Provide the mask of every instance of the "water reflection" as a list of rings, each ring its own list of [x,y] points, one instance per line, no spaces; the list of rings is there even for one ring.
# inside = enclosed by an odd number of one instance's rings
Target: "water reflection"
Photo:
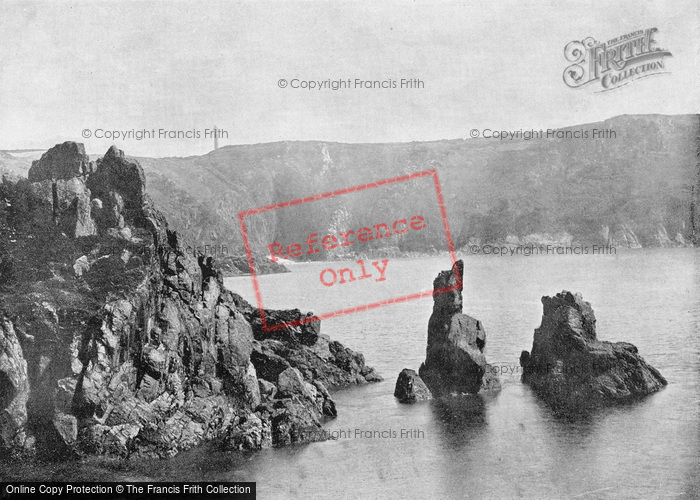
[[[465,395],[459,396],[438,398],[430,401],[430,406],[436,422],[442,444],[446,447],[458,450],[468,445],[483,431],[487,424],[486,407],[484,396],[478,395]]]

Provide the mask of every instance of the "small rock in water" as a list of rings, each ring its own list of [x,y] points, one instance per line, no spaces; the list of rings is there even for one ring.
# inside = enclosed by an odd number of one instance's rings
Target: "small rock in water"
[[[400,373],[395,386],[394,396],[402,403],[409,403],[432,399],[432,394],[418,374],[412,369],[405,368]]]
[[[486,343],[486,333],[480,321],[462,313],[463,305],[462,289],[463,269],[463,260],[458,260],[451,270],[440,272],[433,284],[434,307],[428,326],[428,341],[426,351],[426,359],[419,369],[419,375],[412,370],[404,369],[397,380],[395,395],[401,402],[411,402],[454,393],[474,394],[486,391],[500,391],[500,383],[496,374],[489,370],[484,351]]]

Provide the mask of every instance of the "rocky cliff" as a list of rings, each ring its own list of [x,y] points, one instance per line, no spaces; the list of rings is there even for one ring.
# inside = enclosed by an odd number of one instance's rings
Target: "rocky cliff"
[[[666,380],[656,369],[645,362],[634,345],[626,342],[607,342],[597,340],[596,320],[592,306],[579,295],[564,291],[555,296],[542,298],[544,312],[541,326],[535,330],[532,352],[523,351],[520,360],[523,370],[522,380],[531,386],[549,402],[558,408],[595,406],[602,403],[628,400],[655,392],[667,384]]]
[[[0,453],[32,451],[42,454],[88,454],[170,456],[206,440],[219,439],[228,448],[251,449],[315,440],[323,420],[337,414],[329,390],[337,386],[381,380],[361,356],[320,333],[320,322],[299,311],[266,311],[267,324],[278,325],[303,318],[312,321],[296,327],[287,326],[268,335],[260,326],[260,312],[223,285],[222,277],[210,258],[186,252],[146,193],[144,172],[139,164],[114,147],[94,163],[89,161],[81,144],[67,142],[51,149],[32,165],[27,179],[0,183]]]
[[[477,139],[385,144],[350,144],[319,142],[285,142],[224,147],[205,155],[186,158],[142,159],[155,199],[178,228],[198,241],[219,241],[233,249],[241,245],[236,215],[239,211],[423,170],[436,169],[440,177],[447,213],[456,245],[502,242],[517,238],[525,243],[569,239],[569,244],[606,245],[624,248],[683,245],[691,240],[690,208],[691,190],[697,171],[697,149],[700,138],[700,118],[696,115],[623,115],[597,123],[573,125],[561,130],[571,133],[588,132],[588,138]],[[338,210],[359,221],[382,221],[383,215],[404,206],[417,211],[426,210],[421,196],[406,197],[399,184],[382,192],[382,204],[375,197],[348,203],[306,204],[302,218],[291,211],[272,211],[267,219],[250,220],[250,231],[265,244],[320,230],[331,225]],[[401,252],[424,251],[444,245],[444,232],[425,232],[427,238],[403,242]],[[592,129],[615,131],[615,137],[600,140],[591,136]],[[396,242],[382,239],[381,244],[392,245]]]

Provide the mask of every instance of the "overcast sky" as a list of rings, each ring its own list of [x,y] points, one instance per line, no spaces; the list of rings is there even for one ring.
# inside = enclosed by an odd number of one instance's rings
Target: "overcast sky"
[[[221,3],[211,2],[10,2],[3,0],[0,19],[0,149],[47,148],[62,140],[83,141],[89,153],[103,153],[112,142],[132,156],[181,156],[205,153],[213,148],[213,139],[127,139],[114,141],[94,138],[95,130],[204,130],[215,125],[229,133],[220,145],[293,140],[316,140],[350,142],[395,142],[463,138],[473,129],[553,128],[602,120],[616,115],[644,113],[678,114],[699,112],[700,9],[698,0],[666,1],[497,1],[441,3],[339,2]],[[602,42],[636,30],[657,27],[656,44],[674,54],[666,60],[667,74],[644,79],[611,92],[599,93],[592,88],[571,89],[562,82],[565,44],[590,36]],[[376,80],[418,78],[424,82],[423,89],[345,90],[304,90],[278,87],[279,79],[295,80],[349,79]],[[83,140],[82,129],[89,129],[94,136]]]

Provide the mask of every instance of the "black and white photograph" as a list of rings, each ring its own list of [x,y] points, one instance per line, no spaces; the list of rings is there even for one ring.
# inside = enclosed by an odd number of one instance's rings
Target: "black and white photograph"
[[[0,499],[55,499],[700,499],[700,4],[695,0],[547,0],[441,1],[1,0],[0,5]]]

